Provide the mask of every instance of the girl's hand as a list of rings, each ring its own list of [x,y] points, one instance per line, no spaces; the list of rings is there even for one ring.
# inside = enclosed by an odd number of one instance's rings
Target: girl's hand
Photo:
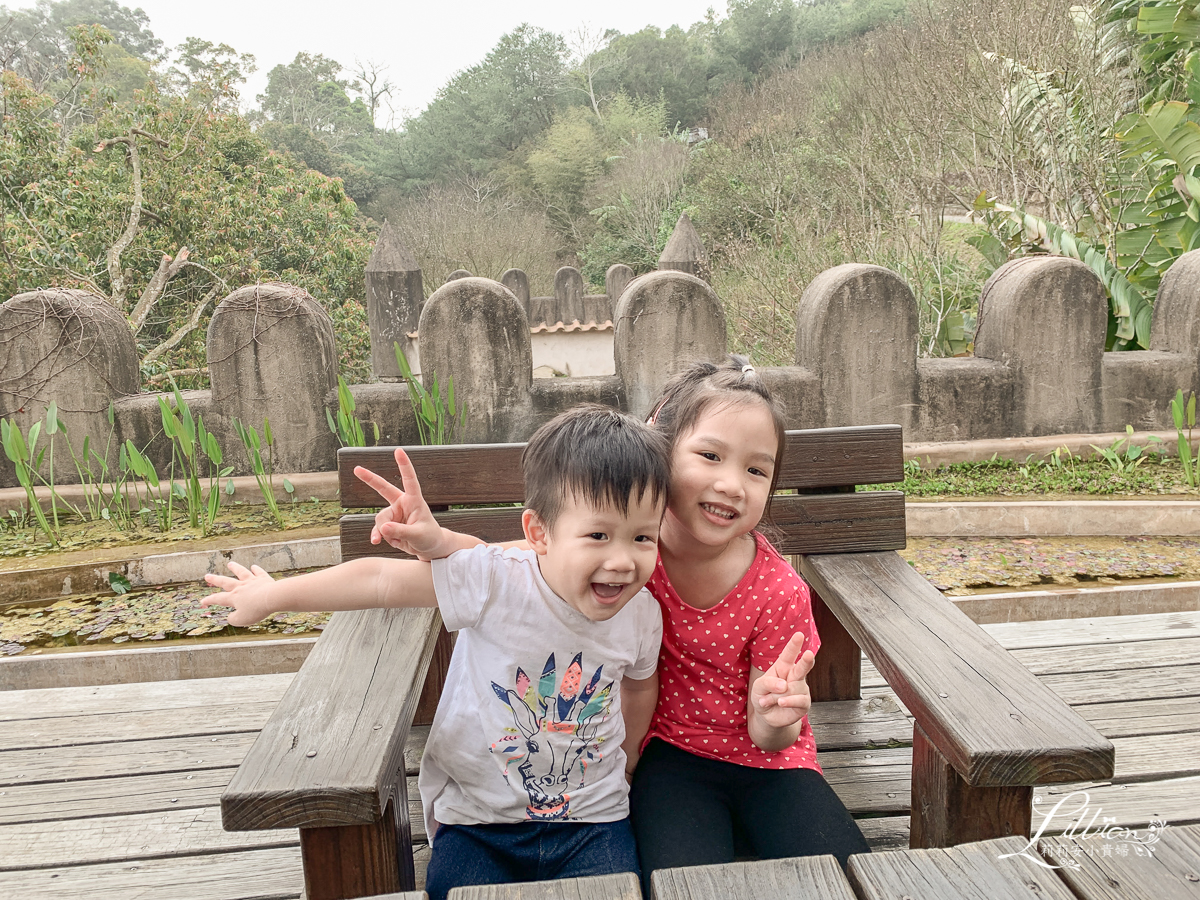
[[[205,575],[205,583],[222,589],[222,593],[213,594],[201,600],[200,606],[207,607],[220,605],[234,608],[227,616],[228,624],[236,626],[246,626],[254,624],[279,610],[272,605],[271,598],[277,582],[263,569],[255,564],[248,570],[236,562],[230,561],[226,564],[235,577],[224,576],[211,573]]]
[[[806,638],[802,633],[795,633],[782,652],[778,660],[751,684],[750,707],[764,723],[774,728],[788,728],[797,724],[808,712],[811,705],[811,695],[805,678],[815,665],[815,655],[810,650],[800,654]]]
[[[447,555],[443,531],[424,500],[414,467],[402,448],[396,448],[395,458],[401,477],[403,490],[370,470],[360,467],[354,468],[354,474],[387,501],[389,505],[377,514],[370,540],[373,545],[383,541],[394,547],[425,561]]]

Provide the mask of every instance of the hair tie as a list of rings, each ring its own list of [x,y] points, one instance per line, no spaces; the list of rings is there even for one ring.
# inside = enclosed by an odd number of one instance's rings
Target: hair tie
[[[742,366],[741,371],[743,375],[750,374],[754,374],[755,372],[754,366],[750,364]]]

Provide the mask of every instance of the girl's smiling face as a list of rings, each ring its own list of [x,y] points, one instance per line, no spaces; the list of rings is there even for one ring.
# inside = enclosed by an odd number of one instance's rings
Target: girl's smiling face
[[[761,519],[768,501],[775,467],[778,439],[771,411],[756,399],[748,402],[716,402],[700,416],[693,428],[682,433],[673,449],[671,493],[667,516],[673,526],[677,523],[699,544],[715,547],[726,544],[752,531]]]

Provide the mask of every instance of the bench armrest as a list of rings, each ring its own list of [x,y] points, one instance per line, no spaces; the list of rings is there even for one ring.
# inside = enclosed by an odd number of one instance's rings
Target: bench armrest
[[[883,675],[935,747],[969,785],[983,787],[1109,779],[1113,774],[1115,747],[892,550],[884,552],[804,556],[801,562],[801,573]]]
[[[222,820],[226,830],[249,830],[290,827],[314,828],[366,824],[378,821],[397,788],[404,789],[404,746],[442,623],[437,609],[395,609],[336,612],[221,797]]]

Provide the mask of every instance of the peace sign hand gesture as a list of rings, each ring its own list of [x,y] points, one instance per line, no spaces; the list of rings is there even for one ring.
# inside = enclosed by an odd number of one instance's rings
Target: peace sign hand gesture
[[[811,705],[811,695],[805,678],[815,665],[815,654],[811,651],[800,652],[806,639],[803,633],[794,633],[775,663],[758,677],[751,686],[750,708],[763,722],[773,728],[789,728],[796,725],[807,713]]]
[[[423,560],[428,560],[447,555],[443,529],[437,522],[423,497],[414,467],[403,449],[395,448],[395,459],[401,477],[402,489],[362,466],[354,468],[355,476],[376,491],[389,504],[376,515],[371,537],[371,544],[383,542]]]

